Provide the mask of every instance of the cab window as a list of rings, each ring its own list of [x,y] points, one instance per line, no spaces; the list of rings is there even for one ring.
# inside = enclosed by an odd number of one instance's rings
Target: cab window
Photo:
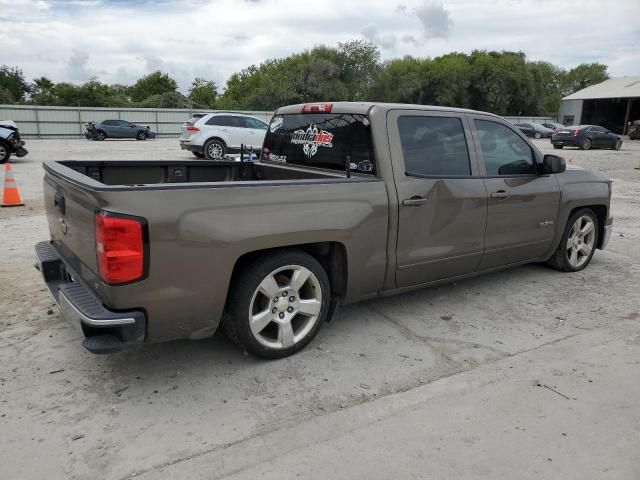
[[[487,176],[504,176],[534,174],[536,173],[535,161],[532,149],[521,137],[509,128],[497,122],[482,120],[474,120],[484,160]]]
[[[457,118],[418,116],[401,116],[398,120],[398,126],[403,153],[406,175],[411,176],[446,176],[450,177],[471,176],[470,159],[463,127],[461,120]]]

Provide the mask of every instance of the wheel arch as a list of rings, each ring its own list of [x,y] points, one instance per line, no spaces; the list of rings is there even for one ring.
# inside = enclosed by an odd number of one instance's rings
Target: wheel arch
[[[591,205],[583,205],[575,207],[570,211],[567,220],[576,212],[583,209],[589,209],[593,211],[596,216],[598,225],[598,236],[596,246],[599,249],[601,249],[604,238],[604,228],[606,223],[607,217],[607,206],[600,204],[593,204]]]
[[[331,294],[332,297],[341,298],[345,296],[347,290],[348,272],[347,253],[346,248],[343,243],[332,241],[320,242],[290,245],[247,252],[239,257],[234,264],[231,276],[231,284],[235,276],[239,274],[245,266],[251,263],[261,256],[272,253],[289,250],[301,250],[308,254],[317,260],[325,270],[329,279]]]
[[[209,141],[216,140],[221,142],[226,149],[228,147],[227,143],[222,137],[214,135],[215,136],[208,137],[203,143],[203,150],[204,148],[204,147]]]

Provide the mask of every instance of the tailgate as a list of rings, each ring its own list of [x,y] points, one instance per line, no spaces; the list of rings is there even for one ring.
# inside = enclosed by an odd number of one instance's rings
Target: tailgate
[[[95,245],[95,213],[98,208],[95,193],[82,186],[71,182],[47,171],[44,178],[44,203],[52,241],[62,257],[78,272],[88,269],[93,273],[97,273],[97,263]]]

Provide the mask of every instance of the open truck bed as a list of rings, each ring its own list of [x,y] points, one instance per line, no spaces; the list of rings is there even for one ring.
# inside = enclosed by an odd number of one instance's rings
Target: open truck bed
[[[45,161],[44,195],[51,240],[38,245],[39,266],[50,290],[64,311],[84,333],[84,347],[96,353],[120,350],[129,344],[184,338],[203,338],[213,334],[221,319],[234,267],[250,252],[293,245],[313,244],[327,255],[336,255],[335,239],[354,247],[352,259],[363,267],[353,268],[353,279],[367,291],[376,290],[382,281],[386,266],[385,256],[373,253],[385,251],[387,226],[387,193],[385,183],[377,177],[340,172],[278,164],[190,160],[183,161]],[[124,223],[115,229],[126,230],[128,224],[140,224],[140,275],[131,281],[108,280],[101,270],[102,238],[101,227],[107,221]],[[377,248],[358,250],[357,244],[375,244]]]

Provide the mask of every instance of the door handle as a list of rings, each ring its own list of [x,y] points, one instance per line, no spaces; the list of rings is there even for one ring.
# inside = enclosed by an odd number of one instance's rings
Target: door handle
[[[423,197],[419,196],[414,196],[409,199],[406,199],[402,201],[402,205],[407,206],[419,206],[425,204],[427,201],[427,199]]]
[[[509,198],[510,195],[505,191],[504,190],[500,190],[498,191],[490,194],[491,198],[495,198],[499,200],[503,200]]]

